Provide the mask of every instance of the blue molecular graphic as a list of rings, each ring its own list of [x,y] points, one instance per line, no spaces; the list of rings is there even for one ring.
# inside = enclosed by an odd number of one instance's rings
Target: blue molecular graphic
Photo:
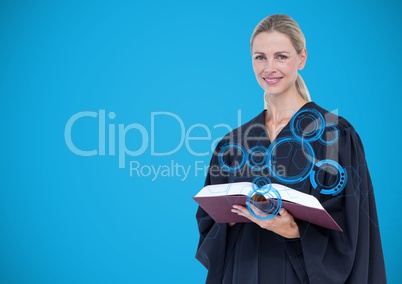
[[[271,219],[278,215],[280,210],[282,206],[282,200],[280,195],[278,191],[272,187],[269,178],[262,176],[254,179],[253,182],[253,190],[248,194],[247,203],[247,207],[252,216],[258,219],[262,220],[266,220]],[[265,215],[261,215],[253,211],[251,204],[255,206],[259,210]],[[259,185],[263,185],[260,188]]]
[[[304,180],[308,177],[310,173],[313,168],[315,159],[315,154],[310,144],[291,137],[288,137],[278,140],[275,144],[271,144],[269,151],[270,155],[269,160],[269,168],[273,176],[279,181],[290,184],[300,182]],[[291,173],[282,174],[278,169],[279,166],[283,165],[283,161],[289,161],[289,153],[295,153],[291,160],[298,162],[298,171],[294,173],[290,174]]]
[[[261,175],[253,181],[256,186],[251,194],[256,194],[263,195],[276,193],[269,187],[270,181],[262,172],[267,169],[268,175],[285,184],[293,184],[301,182],[309,178],[313,188],[326,195],[337,195],[343,190],[347,182],[348,175],[344,168],[335,161],[330,159],[318,160],[311,144],[316,141],[327,147],[336,143],[339,139],[340,132],[339,127],[331,122],[327,124],[322,114],[314,109],[304,109],[297,113],[291,120],[289,124],[291,136],[278,139],[267,147],[261,145],[255,146],[247,151],[240,145],[229,143],[223,146],[218,153],[218,158],[220,166],[222,170],[230,173],[234,173],[245,166]],[[235,161],[231,161],[230,157],[235,157]]]
[[[331,124],[329,125],[327,125],[325,133],[319,137],[318,141],[324,145],[329,146],[334,144],[338,141],[339,135],[339,131],[340,131],[337,125]]]
[[[321,194],[330,195],[336,195],[340,193],[344,188],[346,184],[347,180],[347,172],[337,162],[328,159],[317,162],[315,166],[319,170],[312,170],[310,176],[310,181],[314,189],[319,190]],[[320,181],[319,176],[329,175],[335,178],[326,180],[330,180],[331,184],[322,184]]]
[[[220,150],[218,154],[218,158],[220,166],[224,171],[230,172],[234,172],[242,168],[245,163],[247,159],[247,155],[245,150],[241,146],[234,144],[228,144],[223,146]],[[227,165],[223,158],[224,155],[230,153],[230,151],[237,151],[241,153],[241,160],[239,164],[235,166]]]
[[[247,163],[251,169],[260,171],[268,167],[268,161],[269,157],[268,150],[266,147],[262,146],[257,146],[252,148],[251,148],[248,153],[247,159]]]
[[[306,109],[302,110],[293,117],[290,122],[290,129],[295,138],[309,142],[314,141],[320,138],[324,131],[325,127],[325,122],[324,118],[321,113],[314,109]]]

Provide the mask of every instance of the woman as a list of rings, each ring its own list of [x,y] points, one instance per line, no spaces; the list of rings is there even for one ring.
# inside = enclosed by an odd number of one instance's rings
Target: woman
[[[210,168],[205,185],[246,181],[280,183],[316,197],[344,231],[342,232],[326,229],[294,218],[283,207],[277,215],[264,213],[251,205],[246,207],[234,203],[232,212],[250,219],[250,223],[222,224],[215,223],[202,208],[198,208],[197,217],[200,234],[200,239],[196,257],[208,270],[207,283],[228,283],[241,284],[264,283],[386,283],[384,263],[374,197],[370,176],[366,164],[362,143],[354,128],[343,118],[332,114],[310,101],[310,95],[298,71],[304,68],[307,57],[304,37],[297,23],[287,15],[270,15],[257,25],[251,37],[251,48],[253,68],[258,82],[265,92],[264,96],[266,109],[253,119],[225,136],[218,145],[211,160]]]

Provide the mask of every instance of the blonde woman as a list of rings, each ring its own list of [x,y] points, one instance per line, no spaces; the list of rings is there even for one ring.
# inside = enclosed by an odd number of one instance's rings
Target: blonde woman
[[[343,118],[330,113],[312,102],[305,84],[298,72],[304,68],[307,58],[305,39],[297,23],[287,15],[270,15],[257,25],[251,37],[251,51],[253,68],[257,81],[264,91],[265,110],[250,121],[226,135],[219,143],[212,158],[205,185],[250,181],[265,189],[271,183],[280,183],[316,197],[343,230],[343,232],[327,229],[296,219],[282,207],[277,214],[260,210],[251,204],[246,207],[234,203],[232,211],[252,222],[217,224],[202,208],[198,208],[197,217],[200,236],[196,257],[208,270],[207,283],[243,284],[264,283],[359,283],[386,283],[384,263],[373,190],[361,140],[351,124]]]

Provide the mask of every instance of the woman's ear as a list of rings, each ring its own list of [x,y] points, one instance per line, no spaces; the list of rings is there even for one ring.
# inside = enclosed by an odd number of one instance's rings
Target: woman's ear
[[[307,50],[304,48],[303,48],[299,56],[300,61],[299,63],[298,70],[302,70],[304,67],[306,63],[307,57]]]

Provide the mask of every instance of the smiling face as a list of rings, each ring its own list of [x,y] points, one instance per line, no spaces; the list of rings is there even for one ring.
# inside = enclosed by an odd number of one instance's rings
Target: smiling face
[[[290,95],[298,94],[295,84],[299,70],[303,69],[307,55],[305,48],[298,54],[288,36],[282,33],[275,31],[271,32],[262,32],[255,36],[252,47],[252,63],[254,72],[258,82],[260,85],[269,96]]]

